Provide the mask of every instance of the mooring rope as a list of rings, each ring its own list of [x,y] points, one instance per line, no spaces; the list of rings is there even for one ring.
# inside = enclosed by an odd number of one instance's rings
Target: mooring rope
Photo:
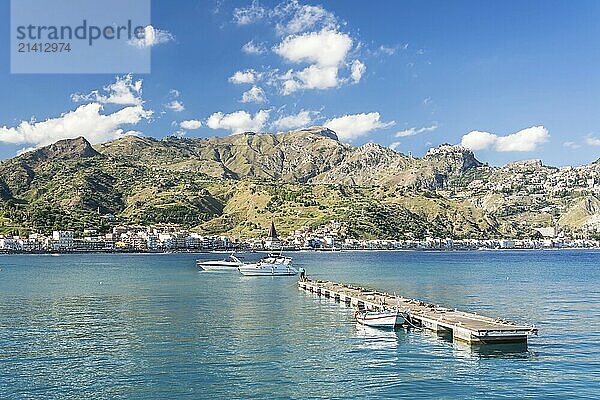
[[[412,327],[416,329],[422,329],[422,327],[415,326],[415,325],[411,323],[410,319],[411,319],[410,313],[408,312],[406,312],[407,317],[404,318],[407,323]]]

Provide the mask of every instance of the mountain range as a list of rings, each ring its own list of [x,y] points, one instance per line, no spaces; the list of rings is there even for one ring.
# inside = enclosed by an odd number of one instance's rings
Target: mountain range
[[[222,137],[200,138],[168,137],[160,140],[141,136],[126,136],[110,142],[93,146],[83,137],[63,140],[0,162],[0,233],[46,232],[55,229],[73,229],[79,232],[88,227],[108,231],[113,224],[177,223],[202,233],[261,237],[272,219],[280,231],[288,233],[303,226],[317,226],[334,219],[347,225],[349,236],[360,238],[420,238],[428,236],[461,238],[528,237],[539,235],[539,228],[554,227],[571,234],[587,234],[600,228],[600,160],[588,165],[560,168],[544,166],[539,160],[522,161],[495,168],[481,162],[466,148],[445,144],[432,149],[419,159],[372,143],[356,147],[339,141],[335,132],[322,126],[278,134],[252,132]]]

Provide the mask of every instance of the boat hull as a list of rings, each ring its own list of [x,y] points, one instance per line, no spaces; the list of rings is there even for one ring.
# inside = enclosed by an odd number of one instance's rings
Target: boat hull
[[[238,268],[240,273],[246,276],[293,276],[299,272],[290,266],[276,265],[271,266],[267,265],[260,265],[252,264]]]
[[[356,317],[357,321],[362,324],[367,326],[379,328],[387,328],[392,329],[395,327],[404,323],[404,318],[399,312],[395,311],[386,311],[382,312],[357,312]]]
[[[213,265],[200,265],[199,263],[198,267],[203,270],[208,271],[228,271],[233,272],[237,271],[238,267],[239,266],[233,266]]]
[[[203,270],[208,271],[237,271],[238,267],[242,265],[241,263],[237,263],[221,261],[216,261],[214,262],[208,261],[204,262],[197,262],[197,267]]]

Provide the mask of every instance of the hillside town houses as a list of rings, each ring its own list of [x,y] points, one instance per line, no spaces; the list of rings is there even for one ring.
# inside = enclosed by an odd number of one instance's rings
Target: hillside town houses
[[[593,194],[600,194],[600,173],[595,165],[552,167],[544,166],[541,160],[524,160],[509,163],[498,170],[498,174],[509,179],[491,180],[476,179],[468,184],[467,189],[475,192],[492,191],[500,192],[520,187],[523,195],[534,193],[539,193],[550,195],[563,191],[582,192]]]
[[[527,249],[588,248],[600,248],[600,241],[586,238],[572,239],[558,233],[552,228],[540,228],[541,239],[468,239],[432,238],[404,240],[364,240],[348,238],[346,225],[336,221],[331,221],[315,228],[303,227],[286,236],[279,237],[273,223],[265,237],[244,239],[221,236],[204,236],[185,229],[175,224],[160,224],[148,226],[131,225],[114,227],[111,233],[100,233],[93,229],[84,230],[82,235],[76,237],[73,231],[66,230],[54,231],[51,236],[35,233],[26,237],[14,236],[0,236],[0,252],[9,253],[43,253],[54,252],[58,253],[79,252],[147,252],[257,250],[442,250]]]

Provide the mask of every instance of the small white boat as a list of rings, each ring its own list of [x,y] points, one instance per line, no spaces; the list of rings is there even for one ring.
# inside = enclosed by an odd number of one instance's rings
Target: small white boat
[[[402,314],[397,310],[373,311],[358,310],[355,312],[355,316],[358,322],[364,325],[372,327],[383,328],[388,328],[393,329],[395,326],[400,325],[404,322],[404,318]]]
[[[232,253],[229,257],[223,260],[213,260],[205,261],[197,260],[196,263],[199,268],[203,270],[210,271],[236,271],[243,263]]]
[[[238,269],[240,273],[246,276],[290,276],[295,275],[299,272],[291,266],[292,258],[280,255],[270,255],[265,257],[256,263],[241,265]]]

